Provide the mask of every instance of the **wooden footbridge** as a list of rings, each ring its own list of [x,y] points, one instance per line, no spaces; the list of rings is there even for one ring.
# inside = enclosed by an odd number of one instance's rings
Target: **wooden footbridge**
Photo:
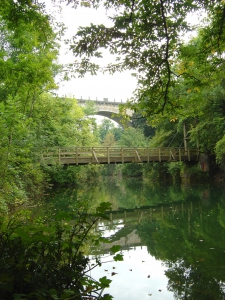
[[[199,155],[198,149],[194,148],[161,148],[139,147],[67,147],[63,148],[48,149],[42,153],[42,163],[50,165],[56,164],[69,165],[101,164],[113,164],[136,163],[163,162],[188,161],[198,161]]]

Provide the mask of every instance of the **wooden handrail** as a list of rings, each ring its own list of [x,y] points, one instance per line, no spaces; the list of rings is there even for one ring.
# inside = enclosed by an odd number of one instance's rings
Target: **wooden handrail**
[[[61,164],[97,164],[124,163],[147,163],[153,161],[160,161],[158,162],[167,161],[188,161],[192,160],[197,161],[199,154],[199,150],[195,148],[175,148],[169,147],[170,148],[133,147],[87,147],[65,147],[53,148],[44,150],[42,156],[43,162],[48,164],[52,164],[53,162]]]

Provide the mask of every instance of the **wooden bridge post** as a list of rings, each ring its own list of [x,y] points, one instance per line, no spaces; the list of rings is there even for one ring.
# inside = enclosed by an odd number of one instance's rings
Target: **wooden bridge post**
[[[159,162],[161,162],[161,149],[159,147],[159,154],[158,152],[159,158]]]
[[[107,147],[107,163],[110,164],[110,160],[109,151],[109,147]]]
[[[78,147],[76,147],[76,165],[78,165]]]
[[[190,149],[186,150],[188,151],[188,161],[192,160],[190,158]]]
[[[184,121],[183,128],[184,142],[185,153],[186,152],[187,152],[188,147],[187,140],[188,139],[187,136],[186,125]]]
[[[124,157],[123,148],[121,146],[121,157],[122,165],[124,162]]]

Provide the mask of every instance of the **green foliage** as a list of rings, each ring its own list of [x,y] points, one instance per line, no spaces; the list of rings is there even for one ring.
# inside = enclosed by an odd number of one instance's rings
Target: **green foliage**
[[[103,146],[112,147],[116,145],[116,143],[114,135],[112,132],[108,132],[105,137],[102,144]]]
[[[155,162],[151,163],[144,165],[144,177],[147,178],[153,182],[158,182],[160,183],[169,181],[171,178],[171,176],[168,171],[168,163],[162,163]]]
[[[118,145],[124,147],[145,147],[149,146],[149,139],[145,137],[141,129],[139,129],[130,127],[126,129],[125,129],[122,134],[120,140],[118,141]]]
[[[117,171],[120,170],[121,170],[123,175],[129,177],[141,177],[143,173],[143,164],[131,163],[129,164],[124,164],[120,166],[117,167]]]
[[[106,10],[112,25],[108,27],[102,24],[92,24],[86,27],[80,27],[78,31],[74,36],[71,48],[76,56],[80,56],[82,59],[74,64],[74,70],[82,77],[87,71],[94,75],[101,67],[93,62],[92,58],[100,58],[103,56],[102,49],[107,48],[110,52],[116,56],[116,60],[102,68],[104,72],[108,71],[112,73],[126,69],[131,70],[133,75],[137,78],[138,84],[131,106],[135,112],[140,113],[144,116],[150,116],[155,113],[164,112],[166,109],[170,114],[174,114],[174,109],[179,108],[180,95],[179,99],[172,97],[171,92],[178,83],[189,76],[195,77],[191,74],[175,69],[175,65],[177,61],[178,55],[182,50],[183,41],[182,36],[194,28],[187,21],[188,14],[192,13],[205,11],[208,15],[208,19],[205,25],[201,31],[202,41],[202,47],[200,52],[194,50],[195,61],[199,61],[199,66],[206,57],[210,61],[212,57],[212,53],[217,53],[213,59],[214,75],[217,71],[217,66],[220,67],[220,62],[224,59],[220,55],[224,49],[224,2],[219,0],[213,1],[203,1],[199,0],[189,1],[184,0],[178,1],[145,1],[136,2],[123,0],[119,1],[95,0],[90,2],[95,7],[105,6]],[[203,73],[199,70],[199,75],[208,76],[208,65],[202,65]]]
[[[215,150],[217,163],[218,162],[224,169],[225,165],[225,136],[223,136],[222,139],[217,142],[216,145]]]
[[[34,4],[30,1],[1,1],[0,8],[0,34],[1,38],[0,45],[1,84],[0,91],[0,113],[1,117],[0,126],[1,135],[0,142],[1,161],[0,166],[0,186],[2,203],[1,209],[5,210],[5,204],[17,205],[34,198],[42,197],[48,179],[40,165],[40,156],[44,147],[71,145],[81,145],[94,144],[97,140],[94,136],[95,125],[92,120],[87,119],[82,109],[78,105],[75,99],[62,99],[52,96],[47,92],[57,88],[53,78],[61,71],[61,66],[57,65],[58,46],[56,42],[63,29],[57,22],[57,34],[53,31],[52,18],[45,13],[45,5],[38,2]],[[65,177],[71,181],[74,177],[73,172],[61,175],[61,181],[65,181]]]
[[[58,47],[55,41],[56,36],[50,24],[48,16],[44,14],[43,5],[40,6],[32,5],[31,1],[11,1],[1,1],[0,8],[0,34],[1,38],[0,47],[1,82],[0,93],[0,113],[1,117],[0,126],[1,135],[0,140],[0,151],[2,155],[0,165],[0,182],[1,196],[4,200],[3,203],[11,204],[16,203],[20,204],[30,198],[35,198],[41,195],[45,186],[45,177],[37,160],[38,152],[36,140],[36,122],[33,120],[35,107],[39,100],[41,94],[45,91],[56,88],[53,78],[60,68],[55,62],[58,51]]]
[[[168,164],[168,173],[172,175],[173,181],[174,182],[179,182],[180,180],[180,171],[181,173],[182,162],[172,162]]]
[[[85,115],[89,116],[94,115],[95,115],[97,111],[95,102],[93,101],[86,101],[85,104],[85,106],[83,110],[84,110]]]
[[[151,142],[151,146],[178,146],[182,145],[183,137],[182,125],[186,122],[189,140],[189,146],[198,147],[202,152],[213,153],[216,143],[224,136],[224,57],[223,53],[225,45],[224,40],[224,1],[160,1],[143,1],[139,2],[95,0],[91,3],[95,7],[102,5],[107,8],[107,12],[112,25],[108,27],[102,24],[98,25],[92,24],[87,27],[80,27],[73,40],[71,47],[75,55],[81,57],[80,61],[74,64],[74,68],[82,77],[87,72],[94,73],[101,68],[92,62],[92,58],[103,56],[101,50],[106,48],[117,57],[116,62],[110,63],[102,69],[112,73],[126,69],[130,69],[137,78],[138,85],[128,106],[133,109],[136,115],[133,122],[136,128],[142,128],[146,131],[146,126],[138,116],[142,115],[143,121],[147,118],[148,123],[156,128],[156,133]],[[204,11],[207,17],[198,25],[196,37],[184,41],[183,37],[190,30],[197,29],[188,24],[187,15]],[[146,135],[152,136],[151,129]]]
[[[110,286],[111,280],[104,276],[98,280],[93,279],[90,275],[91,270],[102,263],[98,258],[92,264],[88,257],[83,254],[85,244],[97,245],[99,242],[99,237],[94,233],[92,229],[101,215],[101,218],[107,218],[104,212],[112,207],[109,203],[101,203],[96,214],[88,215],[86,211],[80,209],[73,213],[59,212],[53,217],[51,213],[48,217],[35,219],[28,213],[24,213],[11,219],[7,222],[1,219],[0,250],[0,274],[1,281],[0,292],[2,299],[82,299],[86,298],[103,299],[113,299],[110,295],[106,294],[102,296],[103,289]],[[120,246],[115,246],[110,250],[114,253],[120,251]],[[122,256],[118,254],[114,256],[115,261],[122,260]]]
[[[134,113],[132,117],[132,127],[141,129],[143,132],[145,136],[145,137],[149,138],[153,136],[155,132],[155,129],[147,124],[147,118],[142,116],[141,114]]]
[[[102,166],[95,165],[75,166],[65,166],[59,165],[55,164],[57,165],[47,166],[43,166],[43,167],[45,174],[47,174],[49,178],[49,182],[62,187],[63,186],[74,186],[78,184],[78,183],[87,182],[93,183],[94,182],[101,176]]]
[[[104,143],[106,136],[109,134],[114,136],[115,141],[117,141],[119,140],[121,135],[123,131],[122,127],[116,127],[112,121],[106,118],[104,118],[102,122],[98,127],[98,130],[100,138],[100,142],[103,143]]]

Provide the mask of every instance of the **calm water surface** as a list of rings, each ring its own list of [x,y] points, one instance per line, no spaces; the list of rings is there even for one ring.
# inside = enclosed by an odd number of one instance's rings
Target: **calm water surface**
[[[113,211],[109,214],[110,220],[98,223],[98,229],[102,234],[110,238],[111,243],[102,245],[99,249],[92,249],[92,256],[99,255],[105,263],[100,267],[93,270],[91,274],[95,279],[105,276],[112,280],[111,287],[103,292],[112,294],[116,300],[147,299],[194,299],[198,300],[225,299],[225,198],[224,187],[205,185],[188,185],[184,186],[172,185],[160,186],[137,180],[119,180],[115,178],[108,178],[92,186],[82,186],[72,191],[65,191],[63,195],[57,194],[54,198],[54,210],[73,210],[74,200],[82,201],[88,200],[90,209],[94,209],[101,201],[108,201],[112,203]],[[120,244],[125,261],[119,262],[112,261],[109,248],[115,244]]]

